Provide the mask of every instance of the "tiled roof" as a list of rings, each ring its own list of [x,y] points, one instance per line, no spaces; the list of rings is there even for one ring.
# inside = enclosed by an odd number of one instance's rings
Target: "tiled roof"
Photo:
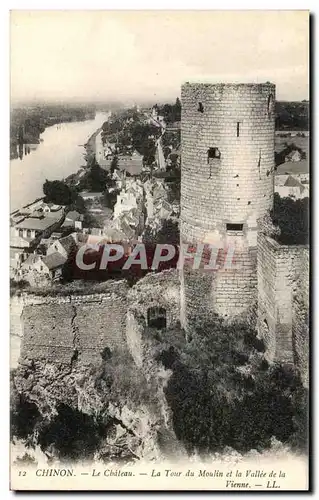
[[[284,185],[284,186],[289,187],[296,187],[300,189],[300,193],[302,193],[305,189],[304,185],[299,182],[298,179],[297,179],[292,176],[288,176]]]
[[[49,217],[45,217],[42,219],[32,218],[28,218],[24,219],[21,223],[16,224],[15,228],[28,229],[40,231],[43,231],[47,229],[60,220],[57,218]]]
[[[58,252],[55,252],[43,258],[43,263],[50,269],[48,270],[54,269],[58,267],[60,267],[65,263],[67,259]]]
[[[276,174],[295,174],[299,173],[302,174],[309,173],[309,164],[308,160],[300,160],[302,161],[295,162],[291,161],[285,162],[277,166]]]
[[[94,197],[99,197],[103,195],[103,193],[101,192],[92,192],[84,191],[79,193],[82,198],[89,197],[93,198]]]
[[[25,267],[30,266],[38,262],[42,258],[37,254],[30,254],[24,262],[23,261],[22,267]]]
[[[60,243],[66,251],[68,255],[75,246],[75,241],[72,235],[69,235],[65,237],[60,239],[59,241]]]
[[[73,221],[78,221],[82,219],[82,215],[78,212],[74,210],[69,212],[66,215],[66,219]]]

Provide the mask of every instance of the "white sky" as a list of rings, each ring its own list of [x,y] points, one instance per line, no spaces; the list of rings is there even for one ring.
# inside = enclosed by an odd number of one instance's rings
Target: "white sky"
[[[309,98],[308,79],[308,11],[99,11],[12,11],[11,16],[11,90],[12,100],[46,99],[75,100],[161,100],[175,97],[180,94],[180,86],[184,81],[241,82],[254,82],[271,81],[277,84],[277,98],[284,100],[300,100]]]

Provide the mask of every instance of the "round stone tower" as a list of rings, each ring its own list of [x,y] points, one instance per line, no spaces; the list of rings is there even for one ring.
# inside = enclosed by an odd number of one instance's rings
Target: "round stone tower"
[[[275,85],[270,83],[260,84],[193,84],[187,83],[182,86],[182,110],[181,133],[182,161],[181,184],[181,244],[197,245],[201,243],[209,243],[220,247],[217,264],[221,268],[214,271],[194,270],[184,267],[181,271],[181,322],[186,329],[190,322],[217,314],[231,319],[246,314],[257,301],[257,273],[256,266],[257,244],[257,221],[272,206],[274,189]],[[222,263],[227,251],[229,256],[233,255],[231,267],[226,269]]]

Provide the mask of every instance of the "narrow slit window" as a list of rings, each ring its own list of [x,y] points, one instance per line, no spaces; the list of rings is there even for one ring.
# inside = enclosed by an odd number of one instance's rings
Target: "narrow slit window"
[[[234,231],[238,232],[243,231],[243,224],[231,223],[227,223],[226,226],[226,230],[229,231]]]
[[[199,102],[198,107],[198,111],[202,113],[204,112],[204,108],[202,102]]]
[[[237,122],[237,137],[241,136],[240,135],[240,122]]]

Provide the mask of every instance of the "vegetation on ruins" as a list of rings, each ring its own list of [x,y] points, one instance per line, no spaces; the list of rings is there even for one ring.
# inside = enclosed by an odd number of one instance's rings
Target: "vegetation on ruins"
[[[142,372],[136,367],[131,356],[124,352],[108,351],[104,349],[101,353],[100,365],[75,367],[71,374],[68,366],[52,366],[44,377],[45,368],[40,362],[22,365],[11,373],[11,440],[19,439],[31,450],[38,445],[47,456],[75,460],[82,459],[89,460],[96,457],[106,461],[115,460],[131,460],[136,457],[133,450],[144,445],[139,432],[135,433],[121,419],[121,409],[124,405],[129,412],[138,411],[141,405],[147,405],[151,416],[156,414],[159,404],[157,396],[157,389],[152,382],[147,382]],[[79,406],[79,393],[87,395]],[[31,397],[34,386],[37,396]],[[145,409],[140,413],[145,420]],[[121,429],[117,438],[117,429]],[[106,442],[109,436],[111,444]],[[111,408],[119,409],[118,413]],[[36,388],[41,388],[39,393]]]
[[[143,242],[147,243],[166,244],[179,245],[180,241],[180,235],[178,222],[174,220],[168,219],[163,219],[161,227],[157,230],[156,234],[153,233],[150,227],[146,227],[146,228],[143,234]]]
[[[181,349],[173,345],[161,352],[159,358],[165,367],[173,371],[165,390],[166,397],[173,414],[173,424],[177,438],[181,440],[190,453],[196,451],[204,454],[216,451],[221,451],[227,446],[244,453],[252,449],[262,450],[271,446],[273,438],[294,448],[304,450],[307,445],[307,390],[303,387],[299,375],[293,367],[277,364],[269,366],[262,354],[264,345],[246,325],[226,325],[220,319],[215,322],[194,330],[190,341]]]
[[[307,417],[308,391],[303,387],[298,373],[294,367],[280,364],[269,365],[263,356],[264,344],[246,324],[229,325],[217,318],[214,322],[194,329],[187,343],[182,329],[146,331],[144,340],[147,345],[147,360],[153,375],[163,365],[167,371],[168,381],[164,389],[166,400],[171,412],[173,429],[177,438],[190,455],[195,452],[203,455],[231,448],[243,454],[255,449],[259,452],[271,447],[275,440],[298,452],[307,451]],[[106,438],[114,434],[114,425],[124,425],[110,410],[114,403],[117,409],[128,403],[137,411],[146,405],[153,415],[161,404],[156,378],[152,377],[146,381],[142,372],[134,363],[130,355],[102,350],[100,365],[83,370],[75,365],[71,374],[68,366],[57,368],[43,377],[41,364],[36,367],[34,363],[21,365],[12,375],[11,402],[11,430],[13,439],[20,439],[29,447],[40,446],[43,451],[63,459],[93,458],[103,450],[103,459],[107,460],[121,458],[126,460],[136,458],[127,442],[132,436],[131,431],[127,431],[115,451],[106,446]],[[78,408],[78,391],[86,394],[84,407]],[[32,395],[32,387],[36,387],[36,399]]]

